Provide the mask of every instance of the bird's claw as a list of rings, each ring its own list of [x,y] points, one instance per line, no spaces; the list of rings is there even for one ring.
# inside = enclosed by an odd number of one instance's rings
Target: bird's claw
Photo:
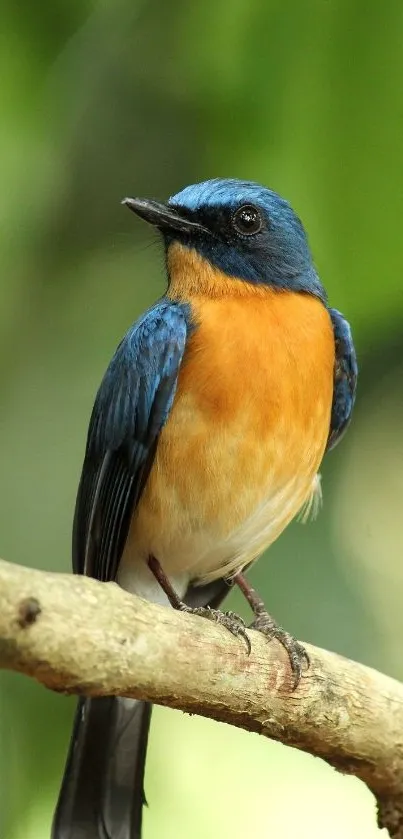
[[[190,607],[183,603],[178,608],[182,611],[205,618],[225,627],[230,633],[236,637],[241,637],[245,641],[248,655],[251,653],[251,643],[246,630],[246,626],[244,620],[234,612],[230,611],[225,612],[212,608],[208,606],[204,607]]]
[[[308,669],[310,665],[310,660],[308,654],[303,646],[289,633],[276,623],[272,617],[265,611],[260,612],[262,613],[257,614],[250,628],[260,632],[270,640],[275,639],[281,643],[288,655],[293,678],[292,690],[294,691],[298,686],[304,669]]]

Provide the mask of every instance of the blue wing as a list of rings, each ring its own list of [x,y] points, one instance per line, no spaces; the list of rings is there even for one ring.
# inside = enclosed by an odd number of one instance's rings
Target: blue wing
[[[333,403],[332,404],[330,433],[327,444],[327,451],[331,450],[340,440],[344,434],[350,422],[355,400],[358,370],[356,355],[349,323],[337,309],[329,309],[334,332],[336,353],[335,358]]]
[[[168,417],[173,401],[189,328],[189,311],[186,305],[176,304],[164,298],[142,316],[130,329],[118,347],[104,377],[96,398],[90,422],[84,463],[76,503],[73,532],[73,568],[76,573],[84,573],[105,581],[114,580],[127,536],[131,516],[139,501],[153,462],[159,435]]]

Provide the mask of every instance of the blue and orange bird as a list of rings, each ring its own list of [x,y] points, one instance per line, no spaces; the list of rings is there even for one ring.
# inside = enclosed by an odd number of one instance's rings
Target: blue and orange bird
[[[308,661],[304,648],[272,619],[243,573],[278,536],[301,509],[311,508],[320,496],[319,468],[324,454],[340,440],[350,420],[355,397],[357,365],[349,324],[338,311],[328,306],[326,293],[314,268],[304,228],[288,203],[277,194],[253,182],[216,179],[188,187],[164,203],[130,197],[123,203],[161,232],[165,246],[168,292],[131,327],[117,349],[98,391],[90,422],[83,469],[77,497],[73,537],[73,570],[106,581],[116,580],[122,587],[147,599],[216,619],[249,646],[250,642],[241,618],[217,610],[231,583],[240,587],[255,614],[252,627],[281,642],[288,652],[294,687]],[[151,707],[141,702],[113,697],[79,700],[69,755],[53,826],[53,839],[140,839],[144,768]]]

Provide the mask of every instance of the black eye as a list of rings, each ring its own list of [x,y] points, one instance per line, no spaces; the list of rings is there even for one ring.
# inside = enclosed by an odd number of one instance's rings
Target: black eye
[[[238,234],[245,235],[252,235],[258,233],[261,229],[263,225],[263,219],[258,209],[254,206],[250,204],[245,204],[238,209],[234,214],[232,218],[232,223]]]

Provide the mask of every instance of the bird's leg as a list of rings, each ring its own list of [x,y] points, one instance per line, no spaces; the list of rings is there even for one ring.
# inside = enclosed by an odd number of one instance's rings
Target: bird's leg
[[[180,610],[183,604],[165,573],[160,563],[154,556],[150,556],[148,560],[148,565],[153,575],[166,595],[171,605],[175,609]]]
[[[262,633],[270,640],[274,638],[278,640],[285,649],[288,655],[293,676],[293,689],[295,690],[299,683],[303,670],[303,666],[309,667],[310,662],[308,654],[302,645],[290,634],[276,623],[276,622],[269,614],[263,601],[241,572],[239,572],[232,578],[234,583],[236,583],[244,595],[250,606],[256,618],[249,627]]]
[[[172,607],[177,610],[206,618],[218,624],[225,626],[234,636],[243,638],[246,644],[249,655],[251,649],[251,643],[245,628],[245,623],[242,618],[232,611],[223,612],[217,609],[213,609],[208,606],[190,607],[179,598],[177,593],[166,575],[159,562],[154,556],[150,556],[148,560],[148,565],[152,573],[166,595]]]

